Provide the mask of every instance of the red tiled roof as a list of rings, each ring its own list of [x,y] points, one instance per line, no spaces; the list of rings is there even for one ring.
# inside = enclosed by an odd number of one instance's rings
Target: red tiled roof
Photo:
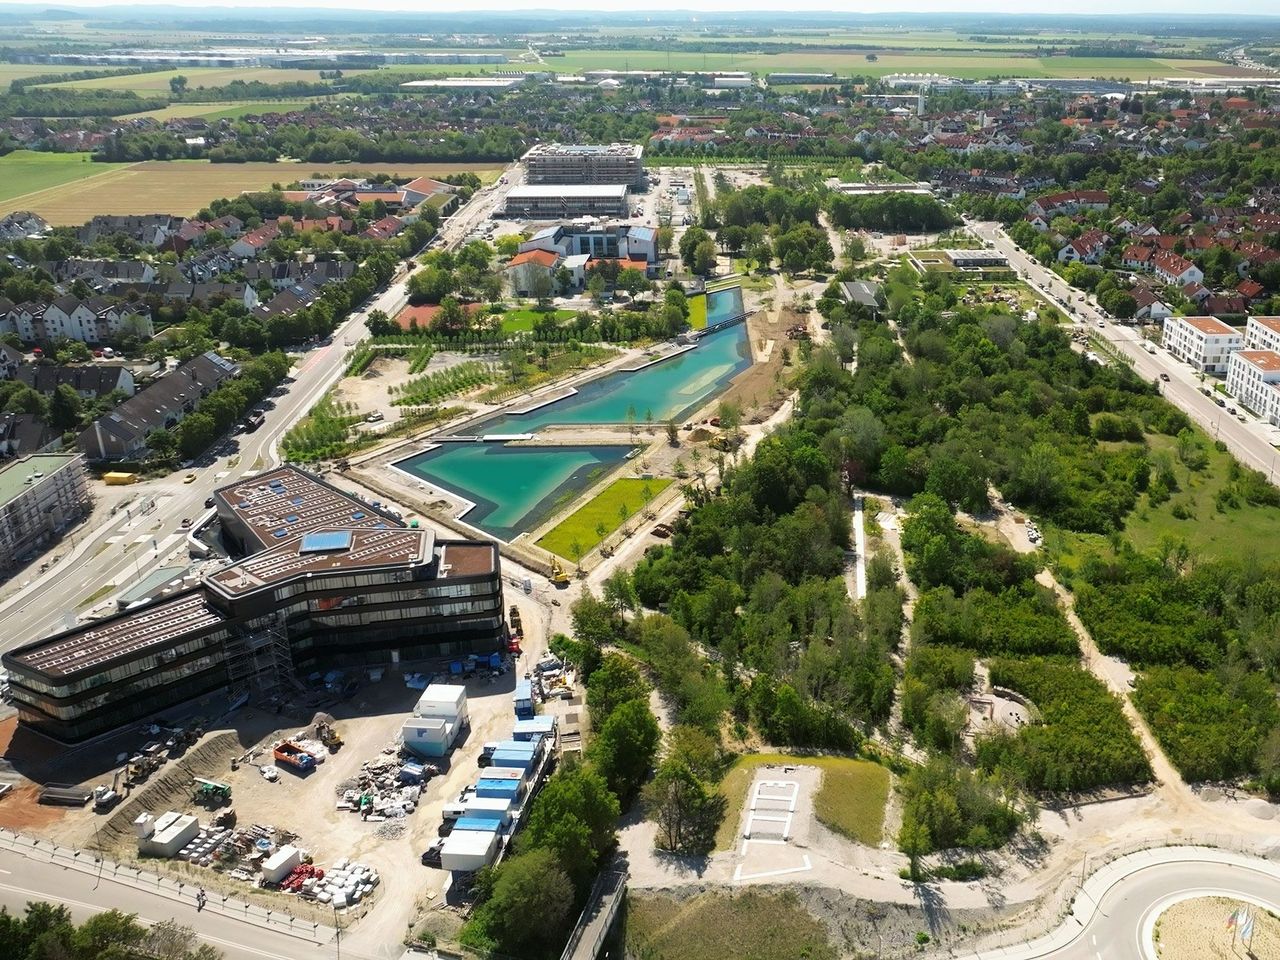
[[[506,268],[508,269],[528,263],[533,263],[548,269],[554,268],[559,259],[559,255],[555,252],[539,249],[532,249],[517,254],[507,263]]]

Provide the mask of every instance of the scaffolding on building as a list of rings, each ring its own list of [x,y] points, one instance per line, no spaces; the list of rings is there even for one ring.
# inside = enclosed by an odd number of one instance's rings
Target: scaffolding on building
[[[283,698],[288,692],[301,690],[285,625],[281,622],[255,631],[234,631],[225,642],[225,659],[232,698],[237,699],[243,696],[258,702],[269,702]]]

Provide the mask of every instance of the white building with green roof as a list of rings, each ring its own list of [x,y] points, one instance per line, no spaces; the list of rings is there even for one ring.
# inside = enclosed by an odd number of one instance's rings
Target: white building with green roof
[[[24,457],[0,468],[0,571],[8,570],[51,543],[88,512],[91,502],[84,469],[84,458],[79,454],[43,454]]]

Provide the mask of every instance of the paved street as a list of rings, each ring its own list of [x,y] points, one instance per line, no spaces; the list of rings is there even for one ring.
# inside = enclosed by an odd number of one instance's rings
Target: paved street
[[[1156,960],[1151,944],[1154,925],[1160,913],[1175,902],[1201,896],[1235,897],[1275,911],[1280,908],[1280,868],[1275,863],[1216,849],[1193,847],[1170,847],[1146,851],[1118,859],[1092,874],[1076,898],[1072,911],[1053,932],[1032,942],[980,952],[964,960],[1136,960]]]
[[[1147,380],[1156,381],[1162,373],[1170,375],[1170,382],[1160,384],[1163,395],[1187,414],[1212,437],[1223,440],[1238,459],[1275,480],[1278,452],[1273,444],[1280,440],[1280,431],[1254,418],[1241,422],[1198,391],[1201,383],[1197,373],[1159,347],[1154,355],[1143,348],[1144,339],[1134,327],[1106,319],[1088,298],[1080,300],[1081,293],[1051,271],[1043,267],[1014,243],[996,222],[970,222],[970,226],[978,237],[1006,255],[1013,266],[1046,297],[1080,322],[1087,331],[1113,344],[1116,349],[1132,360],[1135,371]],[[1217,380],[1209,376],[1204,382],[1211,387]]]

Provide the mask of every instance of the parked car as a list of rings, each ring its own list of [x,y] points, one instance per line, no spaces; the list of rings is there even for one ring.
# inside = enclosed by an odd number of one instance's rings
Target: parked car
[[[443,843],[439,840],[421,854],[421,862],[424,866],[437,868],[441,867],[442,862],[441,853]]]
[[[204,503],[205,509],[213,508],[215,505],[215,498],[211,496],[205,499]]]
[[[184,478],[182,483],[186,484],[194,483],[197,478],[197,474],[194,472],[189,472]]]
[[[1166,382],[1170,382],[1171,378],[1167,373],[1162,373],[1159,375],[1161,381]]]

